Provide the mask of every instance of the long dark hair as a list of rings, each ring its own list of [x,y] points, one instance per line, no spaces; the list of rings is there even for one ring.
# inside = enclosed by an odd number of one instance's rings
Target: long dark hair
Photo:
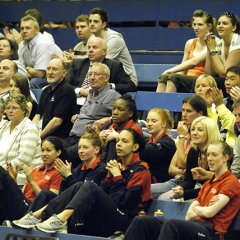
[[[225,12],[221,14],[220,17],[223,16],[225,16],[229,18],[233,26],[237,25],[236,26],[236,30],[234,32],[239,34],[240,32],[240,19],[235,15],[231,12]]]
[[[17,84],[21,92],[25,97],[28,102],[32,102],[34,101],[32,97],[31,96],[29,85],[28,79],[24,76],[19,74],[16,74],[12,76],[12,80]]]
[[[15,43],[10,39],[4,37],[0,37],[0,41],[3,40],[4,40],[8,41],[12,52],[12,54],[9,60],[18,60],[19,58],[18,53],[18,49]]]
[[[61,150],[61,154],[59,156],[60,159],[64,161],[68,159],[68,153],[64,147],[63,144],[62,140],[60,138],[53,136],[49,136],[45,138],[44,138],[41,143],[41,146],[44,141],[48,141],[52,143],[53,144],[56,151]]]

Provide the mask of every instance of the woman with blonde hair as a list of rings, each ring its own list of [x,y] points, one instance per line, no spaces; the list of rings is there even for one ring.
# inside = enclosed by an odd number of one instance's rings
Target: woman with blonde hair
[[[223,141],[218,140],[211,143],[208,147],[207,151],[209,168],[213,173],[213,177],[203,185],[198,195],[198,196],[190,206],[185,216],[185,220],[160,218],[152,217],[151,216],[143,217],[139,216],[135,217],[125,234],[124,240],[143,240],[147,239],[156,240],[177,240],[216,239],[239,239],[239,235],[238,231],[233,231],[233,236],[227,236],[226,232],[239,210],[240,189],[238,180],[231,172],[228,168],[228,161],[230,161],[233,154],[233,151],[231,147]]]
[[[197,197],[198,192],[200,187],[204,182],[212,177],[212,172],[210,172],[207,162],[207,157],[206,152],[208,147],[210,143],[216,140],[221,140],[221,137],[217,123],[212,119],[208,117],[202,116],[193,120],[190,130],[192,147],[190,149],[187,155],[185,176],[183,181],[178,183],[180,185],[172,189],[172,191],[163,194],[157,199],[169,199],[169,197],[173,199],[178,199],[183,197],[184,200],[191,199]]]
[[[205,99],[208,89],[213,87],[217,87],[217,84],[214,78],[210,75],[206,74],[201,74],[197,79],[195,84],[194,91],[197,95],[203,97],[201,98]]]
[[[196,94],[200,96],[205,100],[207,107],[208,116],[216,121],[217,121],[222,138],[225,141],[230,145],[236,145],[237,137],[234,131],[234,125],[235,119],[232,113],[232,109],[231,98],[223,99],[223,96],[220,98],[214,93],[217,92],[217,84],[214,78],[208,74],[204,74],[199,77],[196,81],[195,90]],[[238,67],[229,67],[228,72],[238,73],[240,68]],[[214,103],[214,99],[217,100],[216,105]]]
[[[147,129],[151,136],[148,141],[148,145],[147,143],[144,148],[140,153],[140,158],[148,163],[152,179],[152,183],[159,183],[164,182],[170,179],[170,175],[168,173],[168,169],[172,158],[176,150],[176,146],[173,139],[167,135],[167,131],[173,128],[173,121],[168,110],[165,109],[155,108],[150,110],[147,117],[146,122]]]
[[[222,140],[216,121],[208,117],[202,116],[197,118],[192,122],[190,130],[191,135],[192,147],[189,151],[187,156],[186,165],[186,169],[184,181],[180,182],[178,186],[172,189],[170,196],[173,199],[184,198],[184,200],[196,198],[202,184],[207,180],[208,180],[212,177],[213,173],[209,171],[209,167],[207,161],[207,149],[210,143],[216,140]],[[161,197],[158,199],[162,199]]]

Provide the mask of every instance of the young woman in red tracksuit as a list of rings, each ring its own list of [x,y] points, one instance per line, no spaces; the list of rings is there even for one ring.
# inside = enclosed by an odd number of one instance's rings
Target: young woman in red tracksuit
[[[107,237],[111,235],[117,230],[125,232],[133,218],[137,215],[139,211],[148,207],[149,202],[152,198],[150,187],[151,183],[151,178],[147,163],[141,161],[137,152],[144,146],[145,142],[141,135],[132,129],[126,129],[121,132],[116,140],[117,141],[116,148],[119,159],[109,161],[106,168],[108,172],[106,179],[102,181],[100,187],[91,182],[80,183],[76,183],[50,202],[43,212],[38,212],[37,218],[49,218],[41,223],[36,223],[36,228],[45,232],[49,232],[66,231],[68,226],[68,232],[71,233],[96,236]]]

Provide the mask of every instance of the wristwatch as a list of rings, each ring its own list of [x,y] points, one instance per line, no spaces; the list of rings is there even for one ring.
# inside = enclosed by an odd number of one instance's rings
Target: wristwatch
[[[180,139],[185,138],[185,136],[183,135],[178,135],[179,140]]]
[[[112,125],[113,123],[112,116],[110,116],[110,119]]]
[[[218,52],[216,51],[211,51],[210,54],[212,56],[216,55]]]

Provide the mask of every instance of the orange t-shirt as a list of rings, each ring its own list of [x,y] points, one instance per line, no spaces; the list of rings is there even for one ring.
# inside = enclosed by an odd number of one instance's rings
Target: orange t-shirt
[[[189,69],[187,73],[188,76],[193,76],[198,77],[203,74],[204,74],[205,70],[205,61],[203,61],[193,68]],[[193,54],[193,52],[195,48],[197,40],[197,38],[195,38],[192,43],[190,47],[190,49],[188,59],[191,59],[195,57]]]

